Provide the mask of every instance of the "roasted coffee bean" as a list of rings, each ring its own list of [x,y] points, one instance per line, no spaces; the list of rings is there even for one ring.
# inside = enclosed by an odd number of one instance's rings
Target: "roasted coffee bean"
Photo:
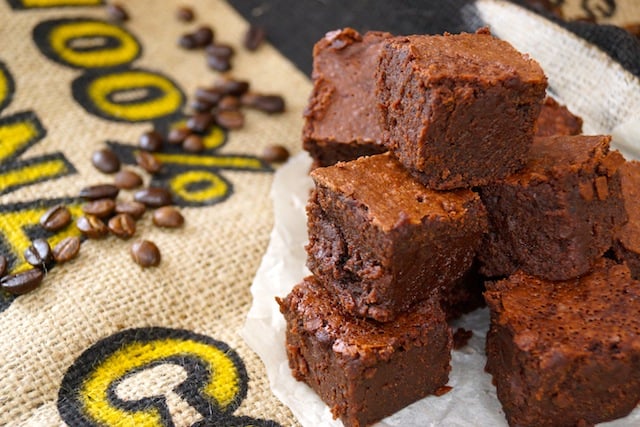
[[[243,43],[245,48],[251,51],[256,50],[262,43],[266,37],[266,32],[263,27],[251,24],[244,37]]]
[[[208,67],[216,71],[223,72],[229,71],[232,67],[231,62],[229,57],[223,57],[212,55],[206,54],[206,62]]]
[[[0,254],[0,278],[1,278],[6,274],[8,267],[8,261],[5,255]]]
[[[161,150],[163,145],[163,138],[161,134],[155,130],[151,130],[143,133],[139,139],[138,145],[142,150],[149,151],[153,152]]]
[[[216,123],[224,128],[229,129],[241,129],[244,125],[244,115],[241,111],[233,110],[227,111],[218,111],[215,115],[215,119]]]
[[[194,132],[200,133],[204,133],[215,123],[215,119],[212,113],[197,113],[192,116],[188,119],[186,124],[189,129]]]
[[[207,55],[215,56],[219,58],[224,58],[229,59],[233,56],[235,52],[232,46],[225,44],[210,44],[204,49]]]
[[[195,19],[195,14],[192,8],[187,6],[181,6],[176,9],[176,17],[179,21],[186,22],[191,22]]]
[[[124,239],[128,239],[134,235],[136,230],[136,226],[134,218],[130,215],[126,213],[118,214],[109,220],[108,227],[112,234]]]
[[[275,144],[276,145],[270,145],[264,148],[261,157],[265,162],[270,163],[278,163],[285,162],[289,158],[290,154],[288,150],[284,146]]]
[[[248,91],[250,86],[248,81],[236,80],[231,78],[225,77],[226,78],[221,78],[215,82],[213,89],[225,95],[229,95],[240,96]]]
[[[241,98],[242,105],[262,111],[266,113],[280,113],[285,111],[285,103],[284,98],[278,95],[265,95],[250,93],[245,93]]]
[[[40,285],[44,277],[44,271],[38,268],[35,268],[18,273],[5,276],[0,280],[0,288],[6,292],[15,295],[22,295],[34,290]]]
[[[133,259],[136,263],[143,267],[150,267],[159,265],[161,259],[161,255],[159,249],[153,242],[146,240],[139,240],[132,244],[130,252]]]
[[[31,265],[35,267],[41,268],[45,268],[50,265],[53,258],[50,246],[46,239],[39,238],[32,241],[31,245],[25,249],[23,253],[24,259]]]
[[[77,236],[68,236],[60,241],[52,250],[54,260],[58,263],[63,263],[69,261],[77,256],[79,252],[81,243],[81,239]]]
[[[182,226],[184,223],[184,218],[177,208],[173,206],[165,206],[155,210],[153,213],[152,220],[154,224],[159,227],[170,228],[176,228]]]
[[[189,103],[190,108],[195,112],[200,113],[205,112],[209,112],[213,109],[214,105],[214,104],[207,102],[207,101],[195,99]]]
[[[238,110],[241,106],[239,98],[235,96],[229,95],[225,95],[220,101],[217,106],[218,110]]]
[[[162,164],[154,155],[147,151],[139,150],[134,155],[136,162],[139,166],[149,173],[152,174],[159,172],[162,168]]]
[[[90,238],[95,239],[101,238],[107,235],[109,230],[103,221],[99,218],[92,215],[85,215],[77,219],[76,224],[77,228],[85,235]]]
[[[129,20],[129,15],[124,6],[118,3],[112,3],[107,5],[107,13],[110,19],[116,22],[123,22]]]
[[[194,153],[198,153],[203,151],[205,147],[203,139],[199,135],[193,134],[187,137],[183,142],[182,147],[185,151]]]
[[[94,185],[81,189],[79,193],[80,197],[86,200],[93,200],[105,198],[116,198],[119,192],[119,188],[114,185],[110,184],[97,184],[99,185]]]
[[[214,38],[214,33],[211,27],[206,25],[203,25],[196,29],[193,35],[195,39],[197,46],[204,47],[212,43]]]
[[[92,155],[91,161],[94,167],[100,171],[104,173],[109,174],[114,173],[120,170],[121,164],[120,160],[115,152],[108,148],[104,148],[94,152]]]
[[[131,189],[139,187],[143,184],[143,180],[141,176],[137,173],[133,171],[129,170],[120,170],[114,177],[114,185],[121,189]]]
[[[178,45],[183,48],[189,50],[195,49],[199,47],[197,43],[196,39],[193,33],[187,33],[179,37],[178,41]]]
[[[186,137],[191,134],[191,130],[186,127],[178,127],[176,128],[172,128],[170,131],[167,139],[170,144],[177,145],[182,144]]]
[[[104,198],[106,199],[99,199],[90,201],[82,205],[82,211],[86,214],[95,216],[99,218],[105,218],[110,216],[114,211],[116,203],[114,199]]]
[[[137,191],[134,195],[134,200],[144,204],[148,207],[154,207],[154,208],[168,205],[172,204],[172,197],[171,193],[167,190],[161,187],[150,187]]]
[[[138,219],[142,217],[146,210],[146,206],[142,203],[134,201],[122,201],[116,203],[115,210],[116,213],[121,214],[125,213],[130,215],[133,219]]]
[[[56,231],[61,229],[65,227],[70,223],[72,218],[71,213],[67,207],[61,204],[54,206],[48,210],[41,216],[39,221],[41,225],[45,230],[52,231]]]
[[[198,100],[207,102],[215,106],[222,98],[224,96],[222,92],[214,88],[203,88],[201,87],[196,89],[195,94],[195,98]]]

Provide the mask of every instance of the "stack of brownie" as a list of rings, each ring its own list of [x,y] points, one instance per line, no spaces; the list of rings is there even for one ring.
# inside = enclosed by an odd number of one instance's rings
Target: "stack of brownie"
[[[452,338],[448,321],[487,302],[491,311],[491,327],[487,337],[487,369],[492,375],[509,424],[527,426],[588,425],[626,415],[640,399],[640,283],[632,278],[626,263],[603,258],[615,241],[623,248],[620,230],[627,220],[620,174],[625,159],[609,149],[609,136],[580,136],[582,121],[545,95],[547,79],[537,63],[483,29],[474,34],[394,37],[377,31],[362,35],[351,29],[329,32],[314,48],[314,90],[307,110],[303,144],[315,160],[311,175],[315,185],[307,207],[309,240],[307,264],[312,273],[278,303],[287,323],[286,348],[294,377],[309,384],[347,426],[367,426],[430,394],[441,394],[449,378]]]

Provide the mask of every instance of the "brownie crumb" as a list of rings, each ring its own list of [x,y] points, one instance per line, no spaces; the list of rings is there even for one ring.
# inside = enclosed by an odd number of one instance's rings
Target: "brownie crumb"
[[[453,349],[456,350],[466,346],[468,342],[473,335],[473,333],[471,330],[467,330],[463,328],[458,328],[453,335]]]

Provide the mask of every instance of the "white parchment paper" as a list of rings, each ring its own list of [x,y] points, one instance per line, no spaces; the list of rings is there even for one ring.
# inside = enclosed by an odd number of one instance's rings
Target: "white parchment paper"
[[[312,184],[308,172],[311,161],[306,153],[299,153],[276,172],[271,194],[274,204],[275,222],[269,245],[252,285],[253,303],[241,334],[246,341],[264,362],[273,392],[290,409],[304,427],[319,427],[342,426],[341,422],[332,419],[329,409],[310,388],[292,377],[285,352],[285,322],[275,301],[276,296],[283,297],[309,273],[305,266],[306,256],[304,248],[307,238],[305,207]],[[377,427],[423,427],[427,426],[450,427],[484,426],[491,427],[507,427],[506,421],[489,375],[485,371],[484,341],[489,321],[488,310],[482,309],[463,317],[453,327],[463,327],[474,332],[467,346],[452,353],[452,369],[448,385],[454,387],[450,392],[440,397],[428,397],[421,400],[378,423]],[[620,427],[640,426],[640,410],[636,409],[630,416],[601,426]]]

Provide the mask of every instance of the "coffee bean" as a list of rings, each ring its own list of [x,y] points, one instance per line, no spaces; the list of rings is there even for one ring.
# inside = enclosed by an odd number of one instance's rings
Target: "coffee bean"
[[[104,198],[106,199],[101,199],[93,200],[83,204],[82,209],[83,213],[95,216],[99,218],[105,218],[110,216],[114,211],[116,203],[114,199]]]
[[[207,102],[215,106],[222,98],[224,96],[222,92],[214,88],[206,88],[198,87],[195,92],[195,98],[198,100]]]
[[[212,113],[197,113],[190,117],[187,121],[187,126],[191,131],[199,133],[204,133],[215,123],[215,119]]]
[[[150,267],[159,265],[161,259],[161,255],[159,249],[153,242],[146,240],[139,240],[132,244],[130,252],[133,259],[136,263],[143,267]]]
[[[185,151],[195,153],[202,152],[205,147],[203,139],[199,135],[193,134],[187,137],[183,142],[182,147]]]
[[[149,151],[153,152],[161,150],[163,145],[163,138],[161,134],[155,130],[151,130],[143,133],[139,139],[138,145],[142,150]]]
[[[120,170],[114,177],[114,185],[121,189],[131,189],[139,187],[143,184],[143,180],[141,176],[137,173],[133,171],[129,170]]]
[[[39,238],[32,241],[31,245],[24,250],[23,255],[26,261],[31,265],[35,267],[41,268],[45,268],[50,265],[50,264],[53,259],[50,246],[46,239]]]
[[[167,139],[170,144],[178,145],[183,143],[186,137],[191,134],[191,130],[186,127],[179,127],[177,128],[172,128],[169,134]]]
[[[105,198],[116,198],[119,192],[119,188],[114,185],[110,184],[97,184],[99,185],[94,185],[80,189],[79,196],[87,200],[93,200]]]
[[[152,220],[154,224],[159,227],[170,228],[176,228],[182,226],[184,223],[184,217],[175,207],[171,206],[165,206],[155,210],[153,213]]]
[[[196,39],[193,33],[187,33],[179,37],[178,41],[178,45],[183,48],[189,50],[195,49],[200,46],[198,46]]]
[[[0,278],[1,278],[6,274],[8,267],[8,261],[5,255],[0,254]]]
[[[135,153],[135,159],[137,164],[146,171],[151,174],[159,172],[162,168],[162,164],[154,155],[147,151],[140,150]]]
[[[237,80],[227,77],[223,77],[216,81],[214,85],[213,89],[225,95],[229,95],[240,96],[248,91],[250,86],[248,81]]]
[[[196,29],[193,35],[198,46],[200,47],[204,47],[208,45],[213,42],[214,33],[211,27],[206,25],[203,25]]]
[[[212,55],[206,54],[206,62],[208,67],[216,71],[223,72],[229,71],[232,67],[229,57],[223,57]]]
[[[190,108],[194,111],[198,113],[206,112],[210,112],[214,106],[214,104],[207,102],[207,101],[195,99],[189,103]]]
[[[133,219],[139,219],[144,214],[146,210],[146,206],[142,203],[134,201],[122,201],[116,203],[115,210],[116,213],[121,214],[125,213],[130,215]]]
[[[51,231],[56,231],[61,229],[67,226],[71,221],[71,214],[69,210],[66,206],[60,204],[54,206],[45,212],[40,218],[40,223],[42,227],[46,230]]]
[[[270,163],[278,163],[285,162],[289,158],[290,154],[288,150],[284,146],[280,145],[268,145],[263,151],[261,157],[265,162]]]
[[[262,27],[252,24],[247,31],[244,38],[243,43],[246,49],[253,51],[257,49],[262,43],[266,37],[266,31]]]
[[[104,173],[109,174],[117,172],[120,168],[121,164],[120,160],[115,152],[108,148],[104,148],[94,152],[92,155],[91,161],[94,167],[100,171]]]
[[[171,193],[167,190],[161,187],[150,187],[137,191],[134,195],[134,200],[144,204],[148,207],[159,207],[172,204],[172,197]]]
[[[134,235],[136,230],[136,226],[134,218],[130,215],[126,213],[118,214],[109,220],[108,225],[109,230],[116,236],[124,239],[128,239]]]
[[[40,285],[44,277],[44,271],[38,268],[27,270],[19,273],[8,275],[0,279],[0,288],[6,292],[15,295],[22,295],[34,290]]]
[[[186,22],[191,22],[194,20],[195,16],[193,9],[187,6],[181,6],[176,9],[176,17],[179,21]]]
[[[225,44],[210,44],[204,49],[207,55],[215,56],[219,58],[224,58],[229,59],[233,56],[235,52],[232,46]]]
[[[241,106],[239,98],[235,96],[229,95],[225,95],[220,101],[217,106],[218,110],[238,110]]]
[[[124,6],[118,3],[112,3],[107,5],[107,13],[110,19],[117,22],[121,22],[128,21],[129,17],[128,13],[124,7]]]
[[[53,249],[53,256],[54,260],[58,263],[63,263],[69,261],[77,256],[79,252],[81,243],[81,239],[77,236],[68,236],[60,241]]]
[[[229,129],[241,129],[244,125],[244,116],[242,112],[235,110],[228,111],[218,111],[215,115],[215,122],[224,128]]]
[[[245,93],[241,98],[242,105],[262,111],[266,113],[282,113],[285,109],[285,105],[284,98],[278,95],[265,95],[250,93]]]
[[[85,235],[90,238],[95,239],[101,238],[107,235],[109,230],[102,220],[92,215],[85,215],[77,219],[76,224],[77,228]]]

